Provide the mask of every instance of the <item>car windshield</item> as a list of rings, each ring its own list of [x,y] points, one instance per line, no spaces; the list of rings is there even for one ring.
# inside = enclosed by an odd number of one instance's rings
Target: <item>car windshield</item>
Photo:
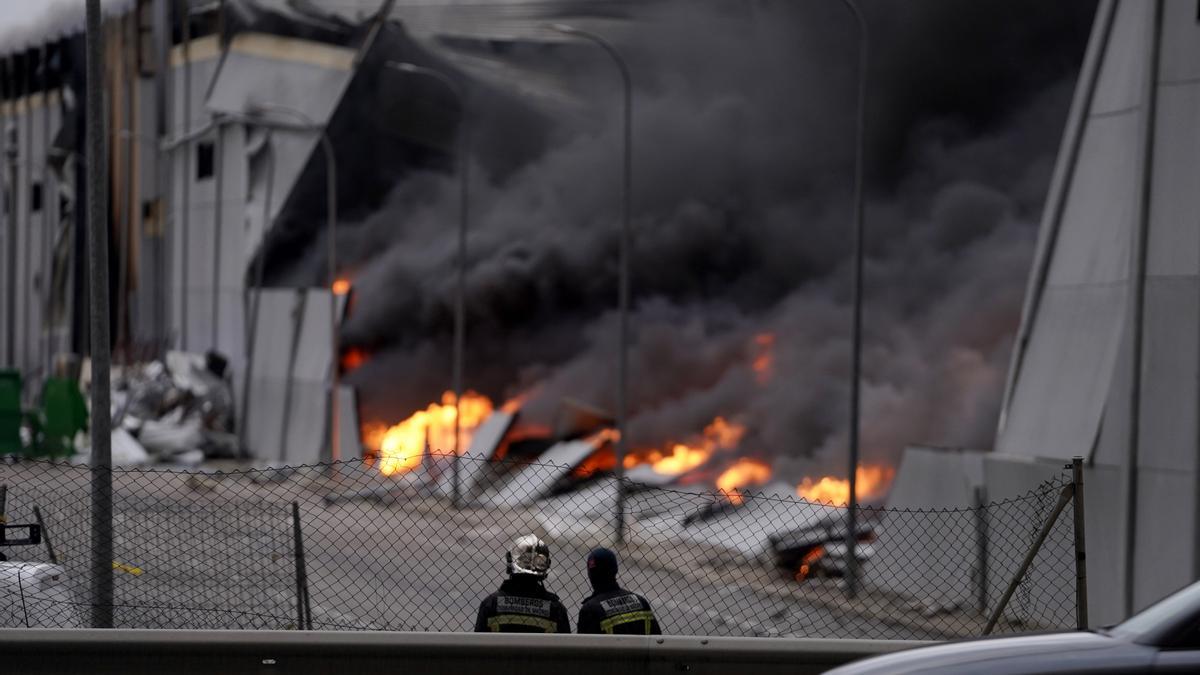
[[[1157,633],[1165,627],[1179,621],[1181,617],[1192,615],[1200,610],[1200,583],[1195,583],[1158,602],[1114,627],[1111,632],[1113,635],[1134,640]]]

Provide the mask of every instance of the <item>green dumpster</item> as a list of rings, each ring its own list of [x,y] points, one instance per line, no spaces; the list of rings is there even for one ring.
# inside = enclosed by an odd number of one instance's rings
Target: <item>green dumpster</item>
[[[22,386],[20,372],[13,370],[0,370],[0,455],[21,453],[22,447],[20,431],[22,422],[21,393]]]
[[[72,380],[60,378],[48,378],[43,388],[42,401],[40,454],[55,457],[69,457],[75,453],[74,441],[78,432],[86,430],[88,425],[88,416],[86,404],[77,383]]]

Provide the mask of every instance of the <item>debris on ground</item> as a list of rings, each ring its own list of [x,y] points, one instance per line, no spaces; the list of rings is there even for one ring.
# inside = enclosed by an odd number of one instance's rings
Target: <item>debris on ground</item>
[[[114,373],[112,398],[114,406],[114,463],[116,459],[117,432],[125,434],[121,441],[131,461],[139,456],[128,441],[133,441],[145,459],[138,463],[164,463],[195,467],[207,459],[225,459],[239,456],[241,448],[235,432],[234,400],[227,359],[213,350],[203,354],[174,351],[167,354],[165,360],[127,366]]]

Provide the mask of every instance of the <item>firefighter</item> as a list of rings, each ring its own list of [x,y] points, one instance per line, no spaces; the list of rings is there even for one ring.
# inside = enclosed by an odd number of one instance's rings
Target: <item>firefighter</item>
[[[544,584],[551,562],[548,546],[535,535],[531,534],[517,539],[506,556],[508,579],[501,584],[500,589],[483,600],[479,609],[475,626],[475,632],[556,633],[570,633],[570,626],[567,610],[556,595],[545,588]]]
[[[644,597],[621,588],[616,581],[618,566],[615,553],[607,548],[595,548],[587,557],[587,573],[594,593],[583,602],[579,614],[577,627],[580,634],[612,634],[661,635],[661,628],[649,603]]]

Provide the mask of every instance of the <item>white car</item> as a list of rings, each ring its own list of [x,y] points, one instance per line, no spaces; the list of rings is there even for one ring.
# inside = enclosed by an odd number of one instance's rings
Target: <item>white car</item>
[[[1070,632],[999,638],[989,638],[924,647],[859,661],[830,671],[839,675],[897,674],[910,673],[1011,675],[1077,673],[1200,673],[1200,582],[1181,590],[1114,627],[1087,632]]]
[[[26,562],[0,562],[0,628],[36,627],[47,628],[80,628],[85,627],[81,605],[73,595],[62,566],[54,564]]]

